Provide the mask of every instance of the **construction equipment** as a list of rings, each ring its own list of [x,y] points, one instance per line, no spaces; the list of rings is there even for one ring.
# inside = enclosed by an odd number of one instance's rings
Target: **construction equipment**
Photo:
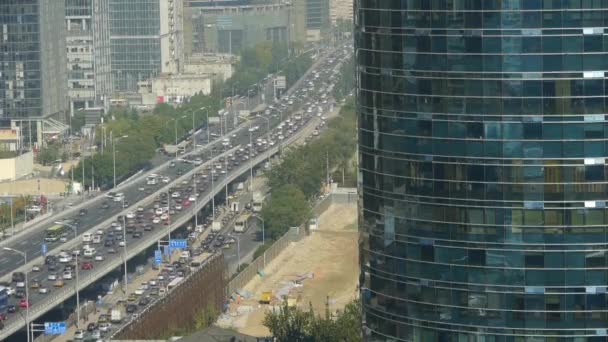
[[[272,291],[265,291],[261,293],[260,301],[259,299],[260,304],[270,304],[270,303],[272,299]]]

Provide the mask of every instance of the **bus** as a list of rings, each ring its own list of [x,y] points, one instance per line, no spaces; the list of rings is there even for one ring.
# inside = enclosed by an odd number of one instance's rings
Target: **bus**
[[[249,219],[250,215],[251,214],[242,214],[236,221],[234,225],[234,232],[237,233],[242,233],[246,231],[247,229],[247,223]]]
[[[182,277],[175,277],[167,286],[167,290],[170,290],[177,286],[184,278]]]
[[[64,225],[58,224],[46,229],[44,241],[51,242],[58,241],[61,237],[65,230],[65,229]]]

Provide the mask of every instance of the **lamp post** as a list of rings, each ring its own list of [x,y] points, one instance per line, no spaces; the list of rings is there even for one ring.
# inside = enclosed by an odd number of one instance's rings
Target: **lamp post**
[[[206,123],[207,129],[206,127],[207,135],[207,144],[209,144],[210,140],[210,131],[209,116],[209,112],[207,108],[205,107],[201,107],[200,110],[205,110],[206,114]]]
[[[76,265],[75,270],[76,285],[75,283],[76,289],[77,320],[76,326],[78,327],[79,326],[80,318],[80,313],[79,288],[79,272],[78,254],[76,254],[75,257],[75,261]],[[61,224],[70,228],[73,230],[75,239],[77,239],[78,235],[77,227],[73,225],[63,222],[61,222]]]
[[[262,224],[262,235],[263,245],[265,245],[265,222],[263,218],[262,218],[258,215],[254,215],[254,217],[260,220]],[[265,267],[266,262],[265,253],[264,251],[263,256],[263,267]]]
[[[27,272],[23,272],[25,273],[25,287],[26,305],[27,303],[26,310],[26,315],[25,319],[27,338],[27,342],[31,341],[30,333],[29,320],[29,306],[30,308],[29,294],[28,277]],[[22,256],[24,260],[24,265],[27,265],[27,253],[19,250],[7,247],[2,248],[6,251],[13,252],[18,254]]]
[[[117,141],[123,138],[127,138],[128,136],[129,135],[125,135],[117,138],[113,138],[112,135],[113,135],[112,130],[110,133],[111,137],[113,153],[113,187],[115,190],[116,186],[116,153],[115,146]]]
[[[174,123],[175,135],[175,145],[176,149],[175,156],[177,159],[178,155],[178,151],[177,147],[178,143],[177,128],[177,126],[178,120],[186,117],[186,115],[180,117],[176,119],[175,119]]]
[[[122,228],[123,232],[123,241],[124,263],[124,289],[125,299],[127,298],[128,294],[128,282],[127,261],[127,250],[126,229],[126,224],[125,215],[122,216],[123,226]],[[124,203],[125,199],[124,195],[122,198],[122,204],[123,208],[125,207]]]

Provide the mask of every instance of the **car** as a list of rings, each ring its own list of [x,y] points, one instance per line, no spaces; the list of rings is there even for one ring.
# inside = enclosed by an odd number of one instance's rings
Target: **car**
[[[107,322],[102,322],[98,324],[98,328],[100,332],[108,332],[111,328],[111,324]],[[100,317],[101,319],[101,316]]]
[[[24,289],[17,289],[15,293],[15,297],[18,298],[24,298],[26,295],[26,293]]]
[[[85,337],[85,331],[83,330],[76,330],[73,338],[76,340],[83,340]]]
[[[95,330],[90,333],[90,338],[96,341],[98,341],[101,337],[101,332],[99,330]]]
[[[145,296],[143,297],[139,300],[139,301],[138,305],[143,306],[147,306],[151,301],[151,299],[149,297]]]
[[[25,298],[24,298],[19,301],[19,307],[22,308],[27,308],[31,306],[31,301],[30,301]]]
[[[100,254],[97,254],[94,259],[96,261],[104,261],[104,256]]]
[[[136,295],[143,295],[145,293],[146,289],[144,287],[140,287],[136,289],[134,293]]]
[[[90,332],[91,332],[98,329],[98,325],[94,322],[92,322],[87,325],[87,331]]]
[[[98,323],[100,327],[101,330],[101,325],[103,324],[107,324],[110,326],[112,325],[109,323],[110,319],[110,315],[106,314],[100,314],[98,318],[97,324]]]
[[[94,268],[94,266],[92,262],[83,262],[81,265],[81,269],[84,270],[90,270]],[[65,273],[64,276],[65,278]]]
[[[124,247],[125,245],[125,241],[120,241],[119,244],[119,246]]]
[[[144,234],[140,231],[135,231],[132,235],[133,238],[141,238],[143,235]]]
[[[52,281],[58,280],[57,279],[57,274],[53,273],[50,273],[49,275],[48,273],[47,280]]]
[[[180,198],[181,196],[182,195],[178,192],[173,192],[171,196],[173,198]]]
[[[34,265],[32,268],[32,272],[40,272],[41,270],[41,266],[39,265]]]
[[[49,290],[48,288],[43,286],[44,287],[40,287],[38,290],[38,293],[42,294],[46,294],[50,291]]]
[[[126,308],[126,312],[129,313],[133,313],[137,311],[137,305],[133,304],[128,304]]]
[[[131,212],[129,212],[126,214],[126,218],[128,219],[132,219],[135,218],[135,213]]]
[[[41,287],[41,285],[40,281],[36,280],[32,280],[30,286],[30,288],[35,289],[37,289]]]
[[[10,313],[15,313],[16,311],[17,310],[15,305],[8,305],[7,308],[7,312]]]
[[[72,272],[70,271],[64,271],[62,276],[63,278],[63,279],[67,280],[71,280],[73,277]]]
[[[20,281],[16,283],[15,286],[17,289],[24,288],[25,288],[25,283],[24,281]]]
[[[115,254],[116,252],[117,251],[113,248],[109,248],[108,250],[107,248],[107,253],[110,254]]]
[[[79,211],[79,216],[85,216],[88,212],[89,211],[85,208],[81,209]]]
[[[127,299],[128,302],[132,302],[136,301],[138,297],[135,293],[131,293],[131,295],[130,293]]]
[[[160,216],[160,220],[167,220],[169,217],[167,213],[165,213]]]

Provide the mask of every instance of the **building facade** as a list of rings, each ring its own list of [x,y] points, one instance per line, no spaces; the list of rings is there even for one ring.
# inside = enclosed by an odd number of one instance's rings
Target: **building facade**
[[[608,85],[605,80],[608,63],[605,32],[608,9],[606,1],[392,1],[356,0],[355,36],[358,85],[360,188],[360,231],[361,285],[364,313],[364,331],[369,341],[515,342],[540,341],[596,342],[608,340],[608,278],[607,145],[608,127],[606,123]]]
[[[160,0],[108,0],[107,8],[109,12],[108,20],[111,72],[112,85],[114,93],[136,93],[138,88],[138,82],[159,75],[161,71],[161,25]]]
[[[185,45],[186,55],[201,53],[238,54],[243,48],[252,47],[259,43],[264,41],[283,42],[288,43],[291,39],[293,31],[291,27],[292,5],[284,3],[272,3],[268,4],[219,6],[209,7],[188,7],[185,17],[187,21],[184,28]]]
[[[335,25],[338,20],[342,20],[353,21],[353,7],[354,5],[352,0],[330,0],[329,7],[330,5],[329,12],[330,12],[329,17],[331,24]]]
[[[96,93],[95,88],[94,45],[93,34],[93,0],[65,0],[65,13],[66,27],[67,75],[70,115],[73,115],[74,111],[80,109],[94,106]]]
[[[66,77],[65,34],[66,34],[64,22],[65,9],[63,1],[45,0],[7,0],[0,3],[0,119],[21,120],[37,119],[49,117],[63,118],[67,106]]]

